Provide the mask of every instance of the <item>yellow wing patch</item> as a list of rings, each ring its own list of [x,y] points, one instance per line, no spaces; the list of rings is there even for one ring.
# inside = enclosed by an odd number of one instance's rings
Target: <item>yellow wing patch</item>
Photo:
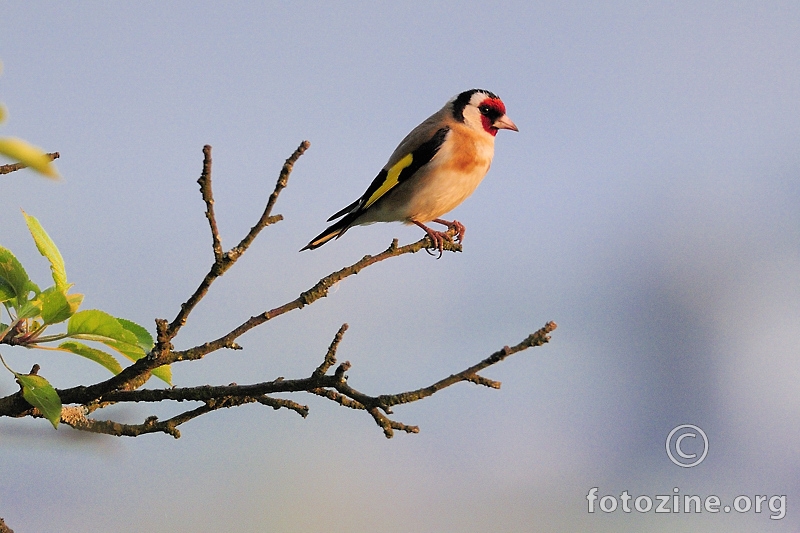
[[[402,170],[410,166],[413,160],[413,154],[409,153],[388,170],[386,178],[379,188],[372,194],[362,208],[365,209],[369,207],[386,193],[398,184],[400,175]]]

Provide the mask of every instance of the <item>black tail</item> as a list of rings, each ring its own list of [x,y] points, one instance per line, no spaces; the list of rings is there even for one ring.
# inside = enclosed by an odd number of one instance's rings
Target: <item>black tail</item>
[[[340,220],[323,231],[323,232],[313,239],[304,247],[300,251],[316,249],[329,241],[342,235],[348,230],[355,217],[351,216],[346,216]]]

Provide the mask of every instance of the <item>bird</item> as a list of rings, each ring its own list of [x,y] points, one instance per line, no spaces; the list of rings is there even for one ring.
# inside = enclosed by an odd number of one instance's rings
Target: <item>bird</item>
[[[472,194],[487,173],[493,158],[495,137],[500,129],[519,131],[516,125],[506,114],[505,104],[496,94],[484,89],[472,89],[460,93],[452,98],[438,111],[414,128],[400,143],[362,196],[330,217],[327,222],[338,220],[313,239],[300,251],[318,248],[333,239],[338,238],[354,226],[397,221],[418,226],[425,231],[431,241],[431,249],[437,249],[441,258],[445,240],[452,243],[451,234],[431,229],[424,223],[433,222],[446,226],[459,243],[464,240],[465,226],[456,220],[450,221],[439,218],[459,205]]]

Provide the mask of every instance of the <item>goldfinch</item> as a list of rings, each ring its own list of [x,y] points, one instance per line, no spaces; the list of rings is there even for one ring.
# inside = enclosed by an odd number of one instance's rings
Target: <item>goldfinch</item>
[[[302,250],[318,248],[333,238],[338,238],[353,226],[396,221],[417,225],[424,230],[441,256],[445,240],[452,242],[449,234],[428,228],[425,222],[435,222],[453,230],[458,241],[463,241],[465,227],[455,219],[451,222],[439,218],[456,207],[472,194],[487,173],[493,158],[495,136],[500,129],[519,130],[506,113],[505,105],[499,97],[487,90],[473,89],[459,94],[447,102],[444,107],[412,130],[402,141],[363,195],[357,200],[330,217],[328,221],[340,219],[308,243]]]

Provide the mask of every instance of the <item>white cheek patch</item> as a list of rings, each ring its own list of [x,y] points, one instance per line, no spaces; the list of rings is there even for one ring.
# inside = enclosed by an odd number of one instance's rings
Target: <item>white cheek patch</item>
[[[476,107],[469,105],[464,110],[464,120],[467,125],[475,129],[483,130],[482,120],[482,116]]]

